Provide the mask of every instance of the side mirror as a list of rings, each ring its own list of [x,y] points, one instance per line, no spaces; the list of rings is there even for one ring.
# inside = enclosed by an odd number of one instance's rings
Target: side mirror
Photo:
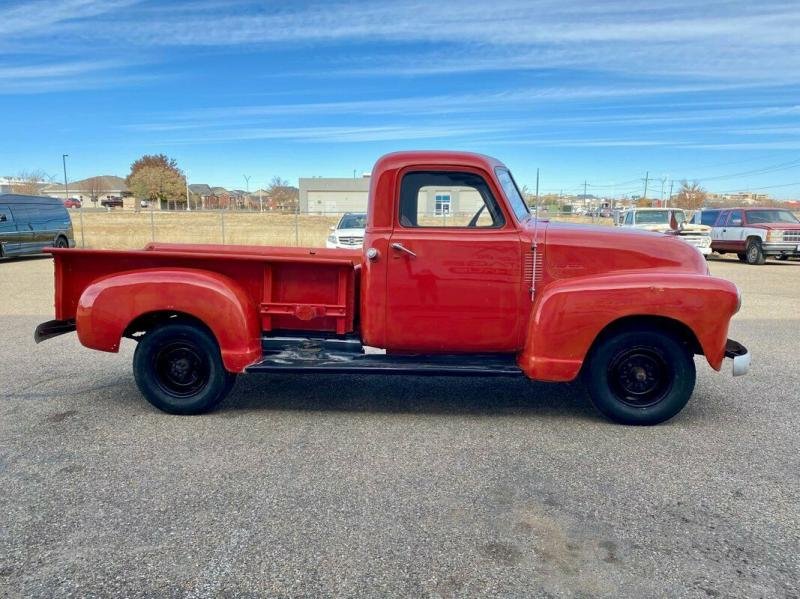
[[[335,227],[334,226],[330,226],[329,229],[330,233],[331,232],[335,231]]]
[[[742,226],[742,220],[740,219],[733,219],[730,224],[730,226],[738,227]]]
[[[0,214],[0,222],[3,222],[7,221],[7,218],[5,214]]]

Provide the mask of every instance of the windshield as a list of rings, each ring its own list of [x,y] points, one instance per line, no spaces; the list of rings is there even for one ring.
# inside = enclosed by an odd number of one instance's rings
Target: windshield
[[[638,225],[642,224],[667,225],[671,224],[670,221],[670,214],[673,215],[677,224],[685,222],[685,213],[682,211],[658,210],[650,210],[646,211],[640,211],[636,212],[636,224]]]
[[[752,210],[747,212],[747,219],[750,224],[763,223],[796,223],[800,222],[794,214],[788,210],[772,209],[774,210]]]
[[[530,213],[509,171],[502,168],[497,168],[496,173],[504,193],[514,213],[519,221],[521,221],[529,217]]]
[[[340,229],[365,229],[366,225],[366,214],[345,214],[342,218],[337,228]]]

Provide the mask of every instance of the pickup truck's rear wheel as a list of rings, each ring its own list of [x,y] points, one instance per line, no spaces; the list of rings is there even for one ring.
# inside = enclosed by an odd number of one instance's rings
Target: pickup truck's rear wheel
[[[671,418],[681,411],[688,401],[694,389],[696,373],[691,350],[670,334],[657,330],[634,331],[629,330],[620,332],[601,341],[594,349],[587,365],[586,382],[591,399],[600,412],[614,421],[626,424],[651,425],[660,423]]]
[[[191,323],[171,322],[157,327],[145,334],[136,349],[133,362],[134,376],[138,387],[147,400],[157,408],[172,414],[199,414],[213,409],[227,396],[235,381],[235,375],[226,371],[222,362],[219,347],[212,334],[202,327]]]

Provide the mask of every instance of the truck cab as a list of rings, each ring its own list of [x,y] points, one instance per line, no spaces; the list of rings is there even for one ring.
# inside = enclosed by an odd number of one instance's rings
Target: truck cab
[[[701,253],[671,236],[607,227],[554,223],[532,217],[507,166],[492,157],[460,152],[398,152],[381,157],[373,168],[362,251],[346,249],[154,244],[138,251],[54,250],[56,271],[56,319],[37,327],[37,342],[75,329],[85,347],[117,352],[123,336],[137,341],[133,374],[143,395],[158,408],[172,413],[193,414],[211,410],[228,394],[236,375],[247,373],[358,373],[390,375],[523,376],[540,381],[567,382],[582,377],[596,406],[605,416],[622,423],[654,424],[675,416],[689,400],[695,383],[694,355],[699,354],[717,371],[725,358],[732,358],[734,374],[746,373],[750,357],[744,346],[727,339],[728,324],[741,302],[734,284],[710,276]],[[365,347],[384,349],[384,353],[366,352]]]

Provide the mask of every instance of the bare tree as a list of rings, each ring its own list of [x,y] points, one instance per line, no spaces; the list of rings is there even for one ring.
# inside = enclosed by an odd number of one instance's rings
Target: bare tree
[[[690,183],[684,179],[681,183],[681,187],[674,199],[675,206],[689,210],[696,210],[702,207],[707,197],[707,192],[700,185],[697,181]]]
[[[30,171],[21,171],[16,178],[18,182],[12,184],[12,192],[22,195],[38,195],[43,187],[54,179],[42,170],[38,169]]]
[[[99,196],[105,191],[107,191],[103,189],[103,179],[100,177],[92,177],[86,180],[86,186],[89,192],[90,198],[93,204],[97,204],[99,200]]]
[[[291,186],[287,180],[283,180],[278,176],[274,176],[266,190],[267,197],[270,207],[285,210],[296,210],[299,202],[299,190],[295,187]]]

